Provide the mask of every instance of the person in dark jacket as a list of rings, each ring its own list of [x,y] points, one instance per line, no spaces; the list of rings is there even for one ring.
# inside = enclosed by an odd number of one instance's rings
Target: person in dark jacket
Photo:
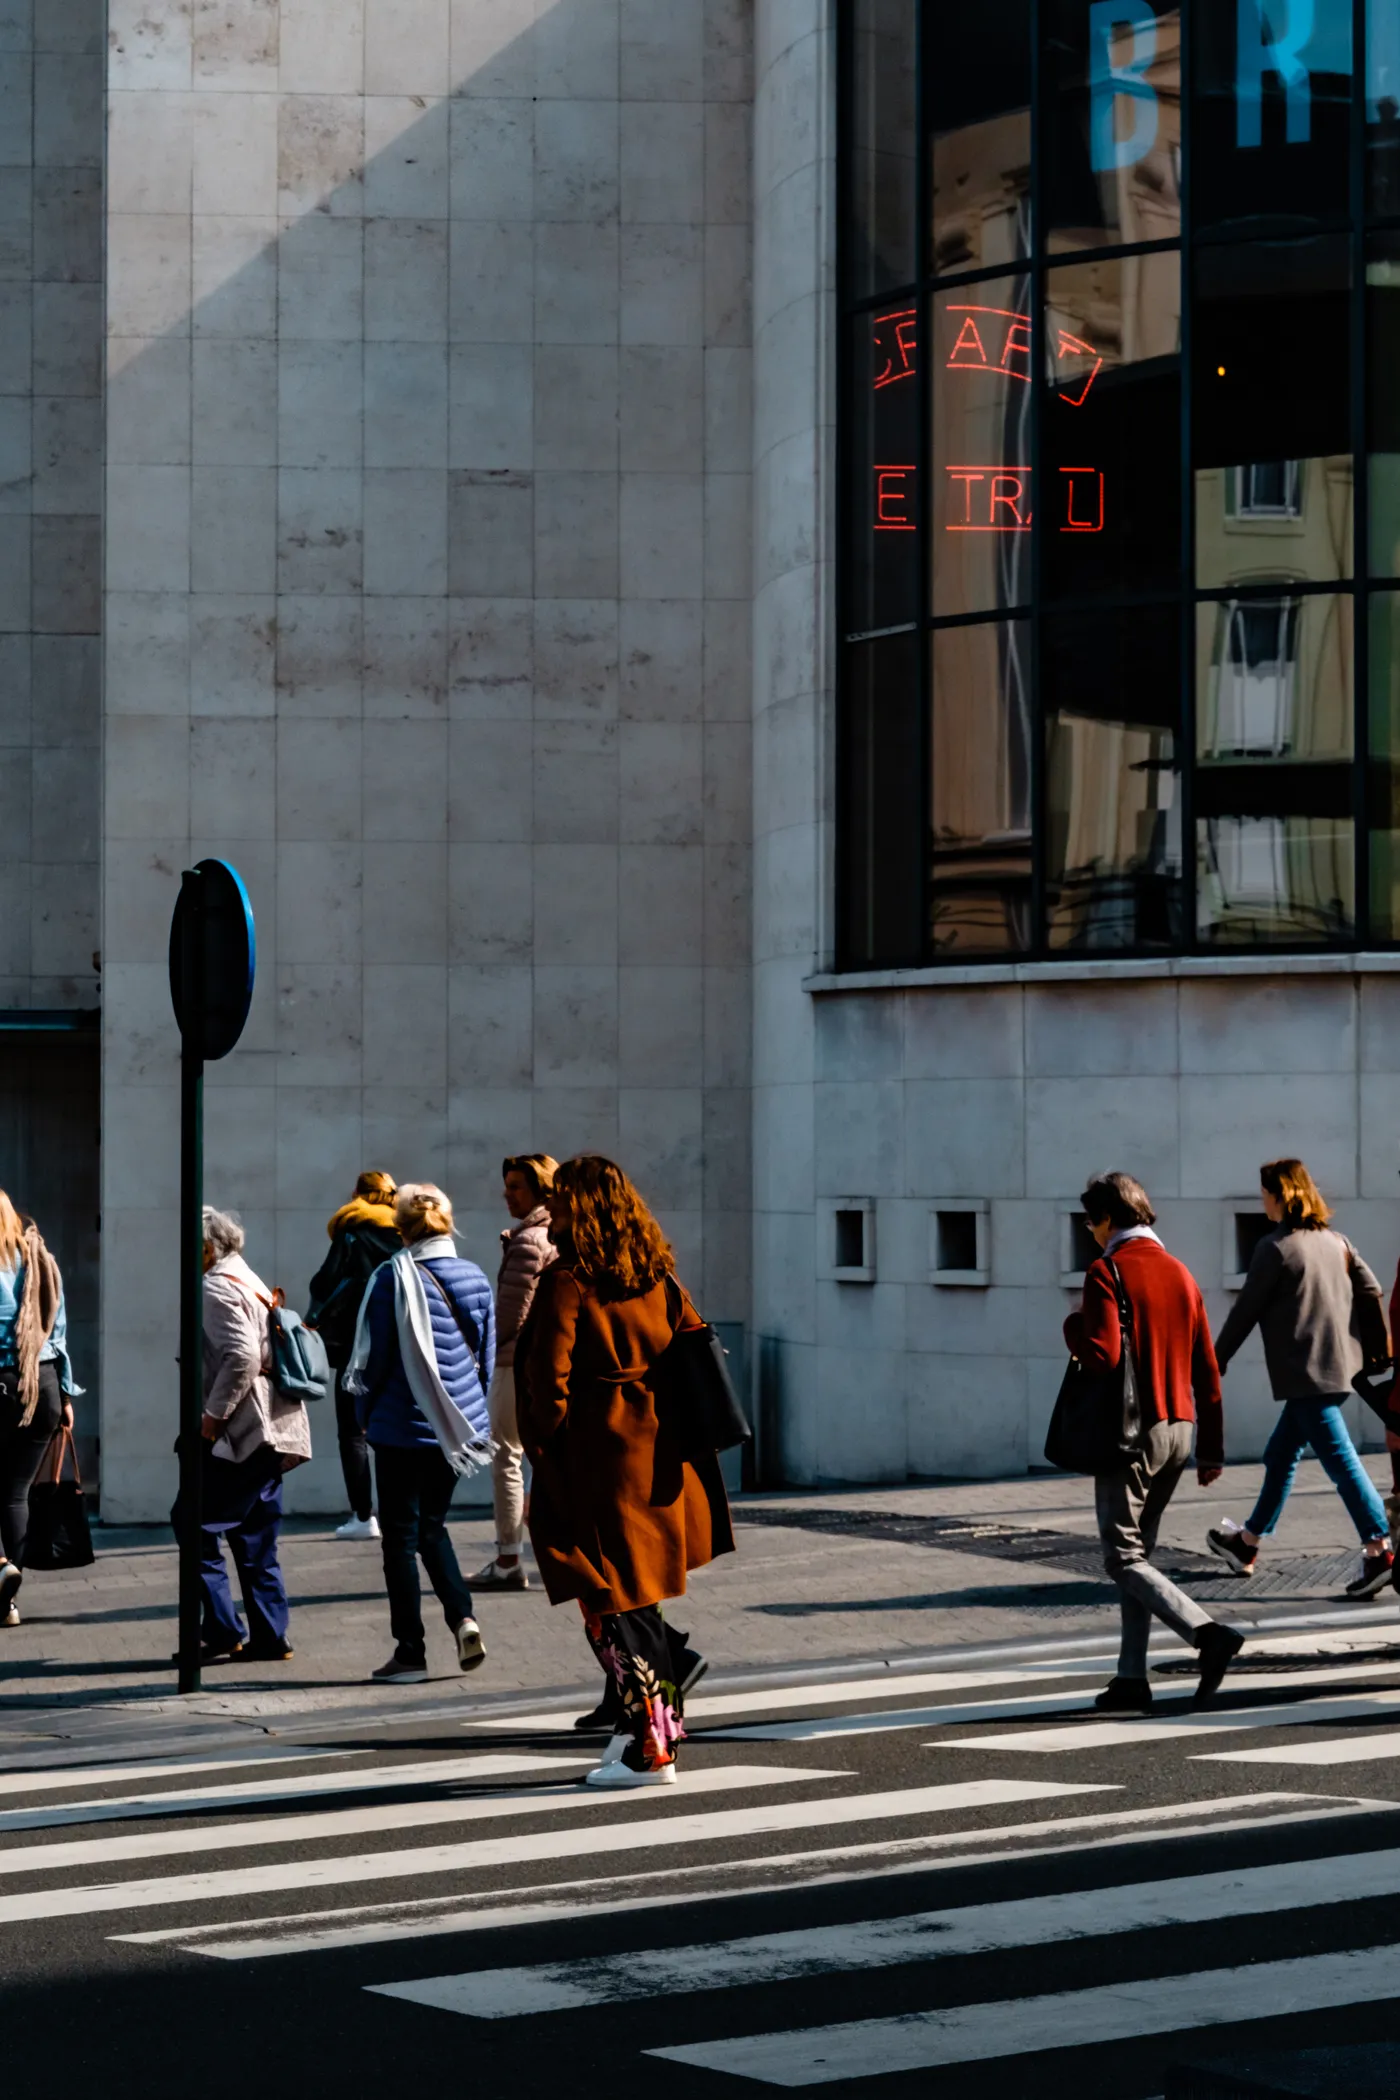
[[[417,1559],[421,1558],[456,1643],[459,1667],[468,1672],[482,1663],[485,1652],[471,1597],[446,1528],[447,1512],[458,1478],[490,1463],[493,1450],[486,1399],[495,1353],[494,1309],[490,1285],[481,1270],[456,1252],[451,1202],[434,1184],[413,1184],[396,1192],[395,1218],[403,1244],[393,1260],[377,1271],[363,1299],[346,1382],[375,1455],[385,1577],[395,1649],[391,1659],[372,1676],[381,1682],[420,1683],[428,1678]]]
[[[1348,1597],[1369,1598],[1390,1581],[1395,1565],[1384,1506],[1355,1449],[1341,1411],[1367,1357],[1380,1361],[1389,1353],[1381,1285],[1354,1247],[1327,1224],[1331,1213],[1302,1161],[1287,1158],[1265,1163],[1260,1169],[1262,1206],[1273,1228],[1257,1244],[1242,1290],[1217,1339],[1216,1352],[1222,1373],[1255,1326],[1260,1328],[1273,1395],[1283,1408],[1265,1451],[1265,1479],[1256,1505],[1244,1527],[1228,1521],[1207,1533],[1209,1549],[1241,1575],[1253,1575],[1259,1547],[1279,1521],[1301,1459],[1309,1445],[1338,1490],[1363,1545],[1362,1570],[1346,1587]]]
[[[364,1290],[375,1270],[403,1246],[394,1222],[395,1182],[388,1173],[370,1169],[359,1174],[352,1199],[335,1212],[327,1226],[331,1250],[310,1284],[306,1323],[319,1331],[335,1376],[336,1419],[339,1453],[352,1516],[336,1528],[335,1537],[347,1540],[378,1540],[381,1531],[373,1513],[373,1494],[369,1448],[352,1397],[344,1388],[344,1374],[353,1346],[357,1319]]]
[[[1118,1673],[1095,1703],[1102,1712],[1147,1712],[1153,1704],[1146,1662],[1153,1615],[1196,1648],[1200,1659],[1198,1702],[1212,1696],[1244,1642],[1238,1631],[1217,1622],[1150,1563],[1162,1517],[1191,1457],[1194,1429],[1198,1483],[1207,1488],[1221,1475],[1224,1453],[1220,1384],[1202,1295],[1189,1270],[1166,1250],[1154,1229],[1155,1214],[1142,1184],[1123,1172],[1096,1175],[1080,1198],[1092,1235],[1103,1252],[1086,1271],[1083,1307],[1065,1321],[1066,1343],[1088,1373],[1108,1374],[1123,1361],[1124,1325],[1113,1275],[1118,1271],[1132,1323],[1127,1339],[1136,1371],[1142,1427],[1141,1448],[1121,1465],[1095,1477],[1096,1514],[1108,1573],[1121,1590],[1122,1635]]]

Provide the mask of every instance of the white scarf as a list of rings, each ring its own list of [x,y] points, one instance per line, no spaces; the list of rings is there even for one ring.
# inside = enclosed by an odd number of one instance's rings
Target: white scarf
[[[1145,1239],[1161,1246],[1163,1244],[1156,1232],[1150,1227],[1145,1225],[1137,1225],[1111,1234],[1105,1246],[1105,1254],[1110,1257],[1124,1244],[1133,1240]]]
[[[425,1286],[417,1264],[456,1255],[452,1238],[442,1235],[420,1241],[395,1253],[390,1262],[394,1279],[394,1307],[401,1358],[411,1393],[453,1470],[464,1477],[489,1463],[496,1449],[482,1397],[478,1421],[458,1407],[446,1390],[439,1373]],[[365,1291],[358,1317],[353,1350],[344,1380],[346,1390],[358,1398],[365,1393],[364,1374],[370,1354],[368,1307],[371,1293],[380,1271],[376,1271]]]

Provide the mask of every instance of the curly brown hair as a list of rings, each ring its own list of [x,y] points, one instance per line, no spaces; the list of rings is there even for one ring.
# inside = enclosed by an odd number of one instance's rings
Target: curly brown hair
[[[675,1268],[670,1245],[637,1189],[619,1166],[602,1155],[581,1155],[562,1163],[555,1176],[551,1193],[555,1237],[570,1265],[607,1299],[621,1299],[645,1293]]]

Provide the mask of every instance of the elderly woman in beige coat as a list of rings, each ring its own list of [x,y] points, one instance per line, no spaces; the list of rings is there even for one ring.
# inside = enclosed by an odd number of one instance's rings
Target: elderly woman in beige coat
[[[281,1661],[293,1654],[288,1638],[289,1609],[278,1558],[283,1474],[311,1457],[309,1426],[304,1405],[281,1398],[268,1375],[271,1361],[268,1313],[274,1296],[243,1258],[244,1233],[236,1218],[207,1206],[204,1211],[204,1389],[202,1495],[200,1537],[203,1602],[202,1663],[230,1660]],[[228,1539],[248,1620],[246,1633],[234,1605],[221,1547]],[[177,1537],[184,1527],[179,1500],[171,1514]]]

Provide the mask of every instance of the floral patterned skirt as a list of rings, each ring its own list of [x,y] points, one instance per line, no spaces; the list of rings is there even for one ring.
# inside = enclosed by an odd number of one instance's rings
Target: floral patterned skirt
[[[629,1732],[632,1738],[622,1760],[637,1770],[658,1768],[674,1762],[676,1743],[684,1738],[681,1691],[675,1679],[674,1643],[659,1606],[649,1606],[622,1613],[596,1614],[582,1607],[587,1637],[595,1655],[621,1699],[623,1716],[619,1732]]]

